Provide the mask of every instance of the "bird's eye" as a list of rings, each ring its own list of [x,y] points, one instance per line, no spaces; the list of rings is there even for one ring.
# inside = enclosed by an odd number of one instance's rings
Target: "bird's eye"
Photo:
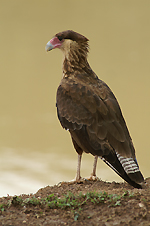
[[[60,40],[58,41],[62,41],[63,38],[60,36],[56,37]]]

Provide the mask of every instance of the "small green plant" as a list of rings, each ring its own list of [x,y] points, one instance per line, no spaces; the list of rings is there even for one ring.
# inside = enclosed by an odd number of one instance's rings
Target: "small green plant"
[[[36,198],[35,196],[26,198],[24,200],[22,196],[15,196],[7,201],[7,204],[0,204],[0,208],[1,212],[5,211],[6,208],[10,208],[12,206],[11,205],[27,207],[28,206],[35,206],[40,205],[43,209],[44,205],[52,209],[58,209],[56,208],[64,209],[68,209],[68,208],[73,212],[74,220],[76,221],[78,220],[81,213],[82,208],[84,205],[88,205],[89,202],[94,204],[92,205],[102,205],[106,203],[110,203],[111,204],[107,207],[116,207],[121,205],[121,201],[127,198],[133,197],[133,192],[132,195],[129,191],[125,191],[122,195],[113,194],[109,194],[105,192],[97,192],[93,191],[95,192],[88,192],[85,194],[80,193],[75,195],[73,193],[69,192],[65,194],[60,197],[58,195],[52,194],[48,195],[44,198],[40,198],[40,197]],[[88,215],[88,219],[92,218]]]
[[[77,195],[72,194],[74,193],[69,192],[61,197],[56,196],[53,194],[49,195],[45,198],[42,199],[33,197],[31,198],[27,198],[23,200],[21,197],[16,196],[12,198],[11,204],[15,205],[19,205],[23,206],[28,205],[46,205],[50,208],[60,208],[62,209],[69,208],[73,209],[80,208],[88,202],[90,201],[90,202],[94,204],[98,204],[110,202],[112,204],[109,206],[116,206],[121,205],[121,199],[127,196],[131,197],[130,196],[127,190],[121,197],[121,195],[111,194],[109,195],[105,192],[98,192],[100,193],[93,191],[95,192],[88,192],[85,194],[80,193]]]
[[[3,213],[4,209],[4,204],[0,204],[0,209]]]
[[[78,212],[74,212],[74,220],[77,221],[79,217],[79,213]]]

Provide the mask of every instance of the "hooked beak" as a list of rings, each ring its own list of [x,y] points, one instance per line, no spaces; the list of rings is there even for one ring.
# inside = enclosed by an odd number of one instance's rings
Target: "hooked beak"
[[[55,37],[51,39],[46,45],[45,49],[47,52],[55,48],[60,48],[64,40],[61,40],[61,41],[56,37]]]
[[[47,52],[53,49],[55,47],[51,44],[50,40],[46,45],[45,49]]]

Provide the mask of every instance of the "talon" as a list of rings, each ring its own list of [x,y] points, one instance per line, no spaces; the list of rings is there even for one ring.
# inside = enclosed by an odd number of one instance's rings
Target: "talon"
[[[87,180],[94,181],[98,181],[100,179],[95,175],[96,176],[92,175],[88,178],[86,178]]]
[[[80,179],[78,179],[76,178],[70,181],[69,180],[69,184],[82,183],[85,181],[85,178],[80,177]]]

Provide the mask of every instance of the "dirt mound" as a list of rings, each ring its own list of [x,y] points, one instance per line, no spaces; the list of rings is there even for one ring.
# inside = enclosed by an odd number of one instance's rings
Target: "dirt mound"
[[[146,179],[147,185],[145,189],[135,189],[126,183],[119,183],[111,182],[113,183],[104,182],[100,180],[96,181],[89,181],[87,180],[82,183],[77,183],[63,182],[53,186],[48,186],[39,190],[36,194],[13,196],[9,196],[0,198],[0,208],[1,212],[0,217],[0,225],[37,225],[52,225],[98,225],[102,226],[117,225],[132,225],[130,226],[139,225],[150,225],[150,178]]]

